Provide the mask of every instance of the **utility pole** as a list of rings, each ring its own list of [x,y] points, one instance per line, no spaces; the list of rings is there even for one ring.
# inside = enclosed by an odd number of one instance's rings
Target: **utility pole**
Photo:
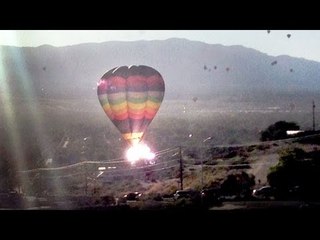
[[[85,179],[84,178],[85,182],[85,196],[87,196],[88,185],[87,176],[87,171],[86,162],[85,161],[83,162],[84,166],[83,164],[84,171],[84,175]]]
[[[201,191],[203,188],[204,183],[203,174],[203,156],[201,159]]]
[[[203,157],[204,154],[200,154],[202,155],[201,158],[201,206],[203,206],[203,194],[202,196],[203,190],[203,159],[204,155]]]
[[[203,168],[203,159],[207,158],[206,157],[206,145],[205,147],[206,142],[212,140],[212,136],[209,136],[209,137],[205,139],[202,141],[204,146],[204,149],[201,155],[201,189],[203,189],[204,183]]]
[[[42,197],[43,197],[43,190],[44,192],[43,188],[44,190],[43,186],[44,186],[43,182],[43,178],[40,170],[39,173],[39,184],[40,182],[39,187],[40,185],[39,190],[39,196]]]
[[[312,105],[313,109],[313,131],[315,131],[315,104],[313,99],[313,107]]]
[[[182,191],[183,189],[183,168],[182,157],[182,153],[181,146],[179,146],[179,150],[180,162],[180,185]]]

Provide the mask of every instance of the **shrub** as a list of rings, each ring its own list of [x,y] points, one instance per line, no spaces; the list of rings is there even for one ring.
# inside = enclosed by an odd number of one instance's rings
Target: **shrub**
[[[260,140],[263,141],[268,141],[273,140],[284,139],[288,137],[288,136],[286,133],[287,130],[299,130],[300,128],[297,124],[293,122],[279,121],[271,125],[265,130],[261,132],[261,135]]]

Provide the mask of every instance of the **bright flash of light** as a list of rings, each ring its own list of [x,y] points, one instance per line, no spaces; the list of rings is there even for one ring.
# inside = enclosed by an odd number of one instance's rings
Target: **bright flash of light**
[[[142,160],[151,160],[155,158],[155,153],[151,152],[150,148],[147,145],[139,143],[140,144],[135,145],[128,149],[127,153],[126,154],[127,159],[131,164],[135,164],[137,161]]]

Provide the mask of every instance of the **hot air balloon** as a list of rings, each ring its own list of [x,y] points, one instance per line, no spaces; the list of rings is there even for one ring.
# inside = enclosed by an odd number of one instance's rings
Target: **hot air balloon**
[[[268,34],[272,31],[268,30],[267,30]]]
[[[291,36],[291,34],[287,34],[287,37],[290,38]]]
[[[151,122],[159,109],[164,97],[165,87],[164,81],[160,73],[152,67],[141,65],[137,66],[123,66],[114,68],[105,73],[98,83],[97,92],[100,103],[106,114],[121,133],[123,138],[132,146],[136,145],[141,141],[148,126]]]
[[[273,61],[271,64],[272,66],[277,64],[277,61]]]
[[[290,103],[289,105],[290,111],[291,113],[295,108],[295,104],[294,103]]]
[[[198,99],[198,97],[193,97],[192,99],[195,103]]]

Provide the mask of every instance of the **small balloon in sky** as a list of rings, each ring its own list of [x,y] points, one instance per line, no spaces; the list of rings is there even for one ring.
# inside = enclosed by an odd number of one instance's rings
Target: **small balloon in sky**
[[[291,111],[295,110],[295,106],[296,107],[294,103],[291,102],[289,105],[289,107],[290,111]]]

